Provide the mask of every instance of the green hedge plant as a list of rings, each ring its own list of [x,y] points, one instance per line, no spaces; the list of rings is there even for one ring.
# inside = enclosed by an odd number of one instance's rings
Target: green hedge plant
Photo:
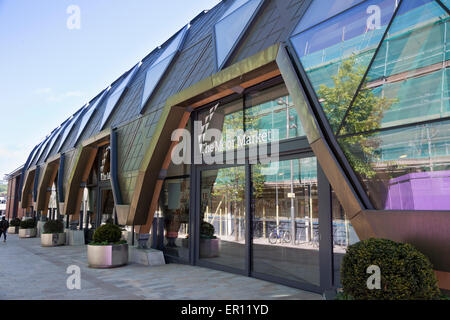
[[[341,269],[341,276],[343,288],[343,296],[358,300],[419,300],[440,299],[440,293],[434,271],[432,265],[426,256],[425,256],[410,244],[397,243],[393,241],[384,239],[371,239],[359,242],[349,247],[346,254],[343,258]],[[367,283],[372,274],[367,272],[368,267],[373,265],[380,267],[381,275],[381,289],[369,289]]]
[[[20,226],[21,222],[21,220],[19,218],[15,218],[10,221],[10,226],[12,227],[16,227]]]
[[[29,219],[20,222],[20,228],[23,229],[31,229],[36,228],[36,221],[33,219]]]
[[[214,226],[211,224],[207,222],[203,221],[200,226],[200,238],[205,239],[216,239],[215,235],[214,237],[215,230]]]
[[[125,241],[121,241],[122,231],[121,233],[121,228],[119,226],[112,224],[108,223],[99,227],[94,233],[93,238],[93,242],[89,244],[92,245],[101,245],[122,244],[127,242]]]
[[[64,231],[64,225],[61,221],[57,220],[49,220],[44,224],[43,229],[45,234],[63,233]]]

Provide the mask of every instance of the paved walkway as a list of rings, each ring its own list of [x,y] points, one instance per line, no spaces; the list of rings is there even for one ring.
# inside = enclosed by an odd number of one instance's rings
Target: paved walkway
[[[87,268],[86,246],[74,247],[67,246],[51,248],[40,247],[40,238],[28,239],[19,239],[17,235],[9,235],[6,243],[0,241],[0,289],[0,299],[83,299],[87,300],[130,299],[136,300],[147,299],[155,300],[159,299],[190,300],[205,299],[221,300],[276,299],[303,300],[322,299],[319,295],[255,279],[204,268],[176,264],[172,264],[156,267],[148,267],[136,264],[131,264],[121,268],[104,270]],[[70,265],[78,265],[81,270],[81,290],[69,290],[66,285],[67,279],[70,275],[65,272]]]

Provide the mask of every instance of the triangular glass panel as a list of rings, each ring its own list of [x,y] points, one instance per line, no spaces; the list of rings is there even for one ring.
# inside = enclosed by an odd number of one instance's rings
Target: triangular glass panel
[[[220,70],[226,62],[233,50],[247,28],[263,1],[261,0],[254,0],[244,1],[236,0],[236,1],[215,25],[215,37],[217,70]]]
[[[142,98],[141,103],[141,113],[148,100],[168,67],[172,61],[175,54],[174,52],[173,54],[167,57],[166,59],[155,65],[153,65],[147,70],[146,75]]]
[[[140,65],[140,63],[138,63],[128,74],[121,82],[119,86],[115,88],[114,92],[108,97],[107,105],[106,105],[101,124],[100,129],[101,131],[108,120],[118,102],[122,96],[124,92],[130,81],[136,72]]]
[[[153,66],[159,63],[164,60],[168,57],[170,56],[180,49],[185,37],[190,25],[186,25],[177,35],[167,47],[164,51],[152,65]]]
[[[43,161],[46,161],[54,145],[61,133],[62,132],[63,132],[66,127],[69,122],[70,124],[71,119],[69,119],[63,123],[57,130],[57,131],[53,136],[51,139],[49,144],[45,152],[45,154],[43,158]]]
[[[77,112],[64,129],[64,131],[61,138],[59,142],[59,144],[56,150],[57,150],[58,153],[65,142],[73,127],[78,121],[78,120],[83,113],[84,107],[82,109]]]
[[[221,20],[226,17],[230,14],[234,12],[236,9],[240,8],[240,7],[248,2],[248,0],[235,0],[232,5],[228,8],[222,16],[220,20]]]
[[[47,147],[49,143],[52,139],[57,133],[59,130],[59,126],[58,128],[52,131],[52,132],[46,140],[39,151],[39,152],[36,158],[36,163],[38,163],[44,151]]]
[[[48,136],[42,141],[41,141],[33,151],[29,159],[29,160],[26,170],[30,167],[34,160],[37,154],[40,150],[45,142],[48,138]]]
[[[164,74],[174,58],[176,54],[181,48],[183,44],[185,38],[190,27],[190,25],[186,25],[176,36],[166,48],[162,54],[158,58],[155,62],[153,62],[146,72],[146,76],[144,86],[143,94],[142,96],[140,112],[142,112],[150,97]]]
[[[83,112],[83,114],[79,128],[73,145],[77,145],[75,144],[77,143],[79,138],[84,130],[87,124],[91,118],[94,112],[100,104],[104,97],[108,91],[106,88],[101,95],[97,98],[95,102],[92,106],[88,105]]]
[[[446,44],[450,42],[450,35],[448,28],[450,17],[438,3],[432,0],[423,0],[419,1],[403,1],[368,73],[362,88],[348,112],[339,135],[345,135],[370,131],[428,120],[433,120],[450,116],[449,82],[449,70],[444,66],[449,60]]]
[[[441,1],[447,8],[448,9],[450,10],[450,0],[441,0]]]
[[[301,62],[323,108],[332,129],[336,132],[357,90],[372,59],[395,12],[398,0],[369,0],[352,7],[338,15],[291,38],[291,42]]]
[[[293,34],[297,34],[303,31],[340,13],[359,3],[365,0],[313,0],[309,7],[294,30]]]

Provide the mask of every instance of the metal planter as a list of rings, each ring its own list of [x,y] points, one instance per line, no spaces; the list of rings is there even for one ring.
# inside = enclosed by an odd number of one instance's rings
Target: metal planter
[[[122,244],[118,245],[110,245],[102,246],[88,245],[87,248],[88,263],[89,267],[94,268],[113,268],[123,266],[128,264],[128,244]]]
[[[37,233],[37,229],[35,228],[31,228],[33,229],[19,229],[19,238],[32,238],[36,237]]]
[[[44,247],[52,247],[65,245],[66,240],[66,236],[65,233],[52,233],[50,234],[41,234],[41,245]]]
[[[220,239],[200,239],[200,258],[211,258],[218,257],[220,253]]]

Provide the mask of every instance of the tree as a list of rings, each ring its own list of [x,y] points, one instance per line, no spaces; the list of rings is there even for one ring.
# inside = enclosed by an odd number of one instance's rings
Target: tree
[[[332,87],[321,85],[318,91],[318,95],[328,119],[331,127],[336,134],[343,135],[354,134],[338,140],[348,160],[355,171],[365,178],[371,178],[375,176],[375,172],[370,165],[368,160],[378,156],[374,153],[380,147],[380,141],[374,138],[373,139],[373,131],[381,128],[381,123],[385,111],[389,109],[396,100],[383,97],[377,97],[370,88],[367,88],[367,83],[371,79],[366,79],[353,104],[350,109],[348,109],[355,94],[364,76],[366,67],[363,65],[357,65],[356,58],[354,56],[342,61],[337,75],[332,77],[334,86]],[[342,123],[341,132],[337,132]],[[372,133],[360,134],[365,132],[372,132]]]

